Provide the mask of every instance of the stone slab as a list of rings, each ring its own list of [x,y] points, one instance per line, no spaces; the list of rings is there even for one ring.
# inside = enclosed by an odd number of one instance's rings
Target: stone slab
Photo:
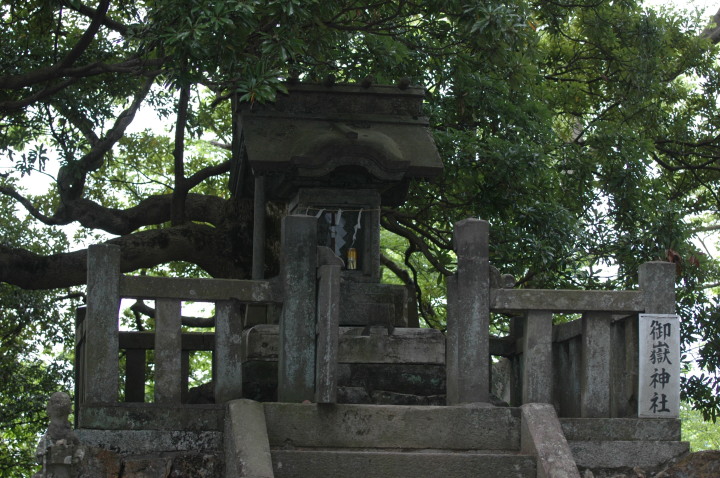
[[[219,431],[205,431],[197,432],[174,430],[108,430],[82,429],[74,430],[81,443],[85,445],[92,446],[123,454],[161,453],[167,452],[190,451],[200,453],[213,453],[222,450],[223,434]]]
[[[315,447],[359,447],[419,449],[428,448],[438,448],[458,450],[478,449],[491,450],[519,450],[520,440],[519,409],[475,405],[439,407],[435,406],[420,407],[384,405],[333,405],[264,403],[270,446],[282,446],[287,445]]]
[[[552,405],[546,404],[531,403],[522,405],[521,448],[524,453],[533,454],[537,459],[537,478],[580,478],[580,475],[554,409]]]
[[[688,442],[662,441],[597,441],[568,441],[578,467],[589,468],[600,468],[604,469],[615,468],[630,468],[634,467],[647,468],[657,467],[670,460],[685,454],[690,450]]]
[[[364,387],[371,393],[375,391],[387,391],[399,393],[419,395],[445,395],[446,379],[443,366],[434,364],[347,364],[343,363],[338,365],[338,375],[339,385],[345,386]]]
[[[480,476],[498,478],[535,478],[535,467],[534,460],[528,456],[498,454],[497,455],[466,453],[432,453],[376,451],[372,452],[349,451],[283,450],[274,450],[273,455],[273,463],[275,478],[339,477],[348,478],[476,478]]]
[[[644,311],[643,296],[640,291],[600,291],[521,289],[492,289],[490,293],[490,306],[493,311],[509,313],[521,313],[527,310],[544,310],[559,313],[565,312],[572,313],[597,311],[610,313],[639,312]]]
[[[226,471],[224,476],[231,477],[273,478],[272,465],[263,405],[258,402],[242,399],[227,402],[226,422],[224,442]]]
[[[681,421],[676,419],[648,419],[626,418],[599,419],[591,418],[561,418],[560,421],[566,437],[571,441],[597,440],[606,441],[635,441],[639,440],[660,441],[679,441],[681,437]]]
[[[680,335],[680,321],[679,316],[672,314],[639,314],[639,366],[638,389],[638,416],[648,418],[678,418],[680,411],[680,368],[681,358]]]
[[[396,328],[391,336],[386,333],[362,335],[363,328],[340,327],[338,353],[338,363],[413,363],[444,364],[445,356],[445,338],[440,331],[432,329]],[[243,332],[244,355],[243,362],[254,360],[277,360],[279,350],[278,325],[257,325]]]
[[[168,298],[195,301],[213,301],[235,299],[244,303],[263,303],[282,302],[283,295],[278,283],[273,281],[222,279],[206,278],[173,278],[138,276],[121,276],[120,281],[120,294],[125,297],[153,300],[159,298]]]
[[[315,381],[316,337],[315,328],[316,324],[317,226],[317,218],[310,216],[290,215],[284,217],[281,222],[281,273],[284,295],[279,331],[278,368],[278,400],[288,402],[300,402],[314,399]]]
[[[85,405],[80,408],[78,427],[89,429],[120,430],[174,430],[197,431],[223,431],[224,412],[222,405],[192,405],[164,407],[155,404],[135,403],[121,403],[123,404],[97,406]]]
[[[408,323],[407,300],[407,289],[403,286],[388,284],[362,283],[345,280],[340,283],[340,324],[348,326],[363,326],[377,322],[381,319],[372,315],[384,310],[380,306],[385,306],[385,313],[390,315],[382,318],[383,322],[388,321],[396,327],[407,327]]]

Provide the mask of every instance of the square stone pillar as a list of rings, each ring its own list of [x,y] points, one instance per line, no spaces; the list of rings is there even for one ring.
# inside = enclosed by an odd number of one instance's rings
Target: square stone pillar
[[[282,219],[281,248],[282,257],[281,268],[281,275],[284,291],[284,299],[280,322],[279,340],[278,389],[278,400],[286,402],[300,402],[315,399],[316,333],[317,226],[317,220],[311,216],[290,215]]]

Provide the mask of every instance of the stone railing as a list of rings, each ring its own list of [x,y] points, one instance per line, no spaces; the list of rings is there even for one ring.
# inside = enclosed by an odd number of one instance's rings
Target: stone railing
[[[124,402],[144,402],[145,396],[147,350],[154,350],[154,404],[177,405],[186,402],[190,353],[194,351],[211,351],[214,400],[218,404],[242,396],[242,316],[240,308],[246,305],[282,304],[278,397],[282,401],[299,401],[334,402],[336,394],[336,375],[340,278],[340,261],[326,248],[316,246],[316,218],[307,216],[288,216],[283,220],[282,273],[276,280],[191,279],[127,276],[120,273],[120,248],[112,245],[90,246],[88,253],[88,274],[87,307],[78,311],[76,338],[76,400],[78,404],[113,404],[119,401],[120,382],[124,383]],[[146,332],[119,331],[119,312],[122,299],[155,300],[155,330]],[[215,303],[215,332],[182,332],[181,305],[183,301]],[[125,374],[121,382],[120,350],[125,354]]]
[[[489,264],[488,251],[489,224],[485,221],[470,218],[456,224],[454,238],[458,264],[457,273],[448,279],[448,329],[446,358],[448,403],[489,402],[491,366],[488,357],[493,354],[509,357],[512,371],[507,378],[511,405],[537,402],[555,404],[561,416],[602,417],[637,416],[638,346],[638,313],[671,314],[675,312],[674,265],[666,262],[648,262],[639,267],[639,290],[611,291],[542,290],[504,288],[503,279]],[[510,338],[492,341],[488,333],[491,312],[507,314],[513,317]],[[553,325],[553,313],[581,314],[581,318],[568,323]]]
[[[188,279],[128,276],[120,274],[120,248],[112,245],[99,245],[88,248],[88,276],[87,309],[79,317],[76,338],[76,362],[77,396],[80,403],[113,403],[118,401],[120,377],[119,350],[126,350],[125,401],[143,401],[145,384],[145,351],[152,348],[155,352],[154,391],[154,402],[166,404],[180,404],[186,392],[189,353],[194,350],[213,350],[214,393],[217,401],[224,401],[242,396],[242,375],[239,346],[242,330],[242,324],[234,308],[242,304],[266,304],[280,302],[280,294],[272,282],[216,279]],[[155,300],[155,332],[120,332],[118,315],[122,298]],[[215,334],[182,333],[181,301],[211,302],[215,304]]]

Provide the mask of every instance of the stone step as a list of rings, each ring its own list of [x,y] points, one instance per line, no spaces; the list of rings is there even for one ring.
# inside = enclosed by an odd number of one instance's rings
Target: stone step
[[[459,406],[431,406],[377,405],[264,403],[264,409],[270,447],[386,448],[404,449],[485,450],[520,450],[520,409],[505,407],[494,407],[478,404]]]
[[[637,467],[645,469],[656,469],[670,460],[686,454],[689,450],[689,443],[677,441],[646,441],[568,441],[571,450],[577,466],[581,468],[600,469],[613,469]]]
[[[536,474],[535,459],[530,456],[517,454],[478,452],[449,452],[442,450],[407,451],[331,450],[292,450],[276,449],[271,451],[275,478],[323,478],[332,477],[355,478],[499,478],[534,478]]]
[[[576,462],[580,468],[602,469],[607,470],[637,467],[645,469],[656,469],[669,460],[681,456],[689,451],[688,442],[681,442],[680,419],[614,418],[610,419],[596,418],[562,418],[561,424]]]

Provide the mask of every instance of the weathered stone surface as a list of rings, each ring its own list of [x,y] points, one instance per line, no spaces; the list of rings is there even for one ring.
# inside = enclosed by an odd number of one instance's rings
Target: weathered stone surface
[[[614,468],[621,469],[625,467],[657,468],[672,459],[683,455],[689,451],[688,442],[662,441],[568,441],[576,462],[579,467],[594,469],[610,469]]]
[[[387,328],[379,328],[377,335],[374,328],[364,333],[364,328],[354,327],[341,327],[339,331],[338,359],[340,363],[411,363],[444,364],[445,358],[445,338],[440,331],[431,329],[395,328],[392,335],[387,335]],[[278,325],[257,325],[243,332],[243,362],[254,360],[277,360],[279,348],[278,341]]]
[[[164,299],[157,299],[156,304],[155,362],[155,403],[159,403],[172,405],[181,403],[181,386],[182,382],[181,373],[181,305],[180,300]]]
[[[172,460],[168,457],[162,457],[154,456],[152,457],[131,457],[123,460],[122,478],[167,478],[170,474]]]
[[[552,388],[553,384],[552,365],[552,314],[547,311],[527,311],[523,337],[523,364],[522,387],[522,403],[552,403]]]
[[[640,440],[663,441],[679,441],[681,436],[681,421],[676,419],[654,419],[620,418],[604,419],[561,418],[560,421],[564,432],[568,440],[573,441],[593,440],[612,441],[633,441]]]
[[[264,403],[270,446],[282,446],[290,442],[296,446],[331,447],[410,448],[414,449],[437,448],[460,450],[476,449],[493,450],[518,450],[520,443],[518,410],[471,404],[465,406],[423,407],[379,405],[332,405]]]
[[[121,464],[121,459],[120,455],[112,451],[94,447],[87,447],[78,478],[116,478],[120,476]]]
[[[237,305],[231,301],[219,301],[216,305],[216,328],[214,362],[215,366],[214,397],[217,403],[222,404],[230,400],[242,398],[242,327],[242,323],[237,310]]]
[[[381,451],[377,452],[355,451],[275,450],[273,456],[275,478],[337,477],[350,478],[475,478],[479,476],[497,478],[535,478],[535,469],[534,460],[528,456],[505,454],[494,455],[474,453],[410,452],[401,452]]]
[[[338,389],[338,403],[353,404],[368,404],[372,403],[372,399],[364,387],[339,386]]]
[[[314,399],[315,383],[315,336],[316,313],[317,221],[313,216],[290,215],[282,219],[282,264],[281,268],[283,288],[285,293],[279,330],[278,373],[278,400],[288,402],[297,402]]]
[[[521,313],[527,310],[545,310],[559,313],[566,312],[575,313],[579,312],[600,311],[620,313],[625,312],[640,312],[644,311],[643,296],[640,291],[600,291],[523,289],[492,289],[490,296],[490,301],[493,311],[508,313]]]
[[[338,403],[371,403],[370,395],[377,390],[430,397],[440,396],[436,398],[428,398],[430,404],[437,404],[441,398],[444,404],[444,386],[445,380],[444,369],[441,365],[425,364],[411,364],[407,365],[391,364],[338,364]],[[267,402],[276,402],[277,368],[277,361],[249,361],[244,364],[244,398]],[[351,389],[363,389],[361,393]],[[498,405],[507,405],[497,401]]]
[[[86,331],[84,353],[83,382],[79,388],[84,392],[81,401],[88,403],[113,403],[118,401],[119,366],[118,351],[119,342],[118,333],[118,315],[120,304],[120,247],[115,245],[101,244],[88,247],[87,282],[87,294],[88,302],[85,323]]]
[[[339,384],[345,386],[358,386],[366,388],[369,393],[378,390],[417,395],[439,395],[445,393],[445,379],[444,368],[438,365],[398,364],[338,364]]]
[[[340,324],[346,326],[364,326],[372,323],[400,327],[408,327],[407,296],[407,289],[402,286],[386,284],[366,283],[360,283],[346,280],[341,282]],[[384,316],[378,317],[378,313]]]
[[[611,315],[603,312],[586,312],[581,319],[582,327],[582,337],[580,407],[582,417],[593,418],[610,417],[610,372],[611,344],[610,339]]]
[[[522,405],[521,448],[523,452],[536,456],[537,460],[538,478],[581,478],[565,437],[554,409],[551,405],[531,403]]]
[[[172,453],[168,452],[138,455],[124,455],[101,448],[87,447],[84,459],[81,464],[77,475],[71,478],[216,478],[222,475],[221,466],[222,460],[215,454],[189,453]]]
[[[335,403],[337,399],[337,380],[339,320],[339,309],[338,305],[339,299],[340,265],[321,265],[318,270],[318,296],[316,356],[315,402],[322,403]]]
[[[488,402],[490,385],[489,354],[490,276],[488,250],[489,222],[477,219],[466,219],[455,224],[453,239],[458,260],[457,275],[456,305],[450,309],[456,316],[448,316],[448,321],[454,321],[452,326],[457,328],[457,403]]]
[[[715,478],[720,477],[720,450],[708,450],[689,454],[655,476],[657,478]]]
[[[639,284],[643,298],[643,312],[653,314],[673,314],[676,312],[675,307],[675,265],[671,263],[663,261],[654,261],[641,264],[638,271]]]
[[[222,459],[218,455],[212,454],[177,454],[173,459],[171,472],[169,478],[216,478],[222,476]]]
[[[135,430],[102,430],[78,429],[76,432],[82,444],[101,448],[119,453],[130,454],[158,453],[167,452],[188,451],[214,453],[222,448],[222,433],[217,431],[192,432],[187,431]]]
[[[165,407],[157,404],[133,403],[118,403],[110,405],[96,406],[85,405],[80,409],[79,427],[85,429],[124,430],[166,430],[203,431],[215,430],[219,431],[223,429],[224,411],[222,405],[201,405]]]
[[[416,406],[421,405],[444,405],[444,398],[436,395],[430,396],[407,394],[376,390],[372,394],[372,403],[384,405],[412,405]]]
[[[273,478],[271,459],[263,404],[254,401],[242,399],[228,402],[227,407],[224,443],[225,457],[225,477],[232,477]]]

